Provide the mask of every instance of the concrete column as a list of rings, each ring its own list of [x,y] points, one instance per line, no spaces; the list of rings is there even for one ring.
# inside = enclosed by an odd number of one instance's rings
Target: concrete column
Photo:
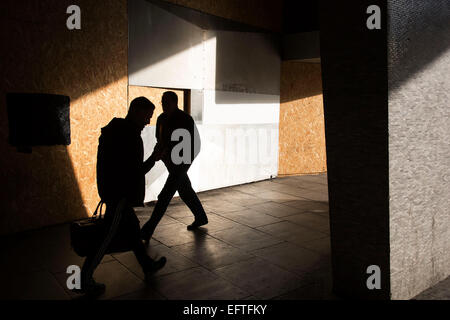
[[[409,299],[448,276],[450,272],[450,120],[449,96],[450,78],[450,3],[446,0],[427,1],[394,0],[350,2],[320,1],[321,49],[327,153],[334,290],[338,294],[355,298]],[[379,265],[381,272],[381,289],[367,289],[366,281],[369,276],[366,272],[368,265]],[[369,16],[366,11],[370,5],[378,5],[381,10],[381,29],[368,29],[365,22]]]
[[[450,275],[450,67],[450,2],[446,0],[420,1],[402,0],[393,0],[388,2],[389,116],[389,174],[390,206],[390,232],[391,290],[393,299],[409,299]]]
[[[389,188],[388,135],[387,62],[386,21],[384,16],[381,30],[369,30],[366,25],[366,20],[369,16],[366,12],[368,5],[378,4],[383,12],[387,12],[383,1],[364,1],[347,2],[339,1],[320,1],[320,34],[327,158],[331,233],[333,278],[335,294],[345,297],[371,299],[388,299],[390,294],[389,237]],[[380,289],[369,290],[366,283],[371,274],[367,274],[367,267],[375,265],[380,268]]]

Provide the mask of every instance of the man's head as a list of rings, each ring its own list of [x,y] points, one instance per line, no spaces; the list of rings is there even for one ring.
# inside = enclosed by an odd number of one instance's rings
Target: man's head
[[[167,91],[163,94],[161,103],[162,101],[163,112],[170,115],[170,114],[178,108],[178,97],[176,93],[172,91]]]
[[[145,126],[150,123],[150,120],[153,114],[155,107],[151,101],[144,97],[138,97],[131,102],[129,110],[126,118],[132,121],[142,131]]]

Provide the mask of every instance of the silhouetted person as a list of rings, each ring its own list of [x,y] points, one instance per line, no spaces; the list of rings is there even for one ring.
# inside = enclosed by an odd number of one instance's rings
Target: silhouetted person
[[[149,123],[154,111],[155,107],[146,97],[139,97],[132,101],[126,118],[115,118],[106,126],[102,128],[99,140],[97,159],[97,184],[100,197],[106,205],[105,219],[106,231],[103,241],[96,248],[91,255],[87,256],[81,272],[81,293],[101,294],[105,289],[104,285],[96,282],[92,277],[95,270],[105,253],[109,245],[114,243],[127,244],[126,248],[131,248],[143,270],[146,278],[164,266],[166,261],[165,256],[155,261],[148,256],[140,235],[140,224],[132,207],[143,206],[145,191],[145,175],[154,165],[161,155],[156,149],[150,157],[144,162],[143,143],[141,137],[141,130]]]
[[[142,239],[148,243],[154,232],[157,225],[163,216],[168,206],[176,191],[194,215],[195,219],[193,223],[186,228],[190,231],[208,223],[207,217],[203,207],[200,201],[192,187],[187,172],[192,162],[199,151],[200,139],[194,121],[191,116],[178,108],[178,97],[173,91],[168,91],[163,94],[162,101],[163,113],[158,117],[156,129],[157,149],[164,150],[162,160],[167,168],[169,173],[166,183],[160,193],[151,217],[141,230]],[[182,163],[178,164],[171,152],[176,145],[180,143],[178,136],[173,139],[172,134],[178,129],[185,129],[190,134],[190,139],[188,139],[190,146],[189,163]]]

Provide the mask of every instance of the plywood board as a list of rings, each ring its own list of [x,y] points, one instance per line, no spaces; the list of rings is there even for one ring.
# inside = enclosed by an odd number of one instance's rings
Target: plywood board
[[[125,0],[114,1],[114,7],[105,1],[93,2],[89,0],[77,1],[82,17],[81,30],[70,31],[66,27],[66,10],[72,1],[46,0],[15,1],[7,0],[1,4],[6,6],[8,14],[0,19],[0,36],[2,44],[0,51],[2,78],[0,93],[3,97],[6,92],[28,92],[62,94],[71,97],[70,119],[72,144],[68,146],[34,147],[32,154],[19,153],[7,143],[8,129],[5,100],[0,98],[0,176],[2,184],[0,196],[0,235],[74,220],[89,216],[99,200],[96,185],[96,156],[100,129],[114,117],[120,117],[126,115],[127,97],[127,8]]]
[[[281,99],[280,111],[279,138],[279,174],[284,175],[317,173],[326,171],[326,160],[325,139],[323,106],[320,64],[303,63],[292,61],[282,61],[280,100]]]

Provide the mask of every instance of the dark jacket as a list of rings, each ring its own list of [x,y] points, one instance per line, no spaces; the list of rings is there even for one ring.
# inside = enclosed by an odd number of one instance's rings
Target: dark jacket
[[[166,156],[163,160],[169,170],[183,168],[187,169],[190,165],[177,165],[172,162],[171,156],[172,150],[181,141],[171,141],[172,133],[177,129],[185,129],[190,133],[191,139],[191,155],[190,159],[191,163],[197,156],[200,150],[200,139],[198,131],[194,121],[192,117],[184,111],[177,109],[169,117],[164,113],[158,117],[156,127],[156,136],[157,142],[163,146],[163,149],[167,150]]]
[[[128,204],[135,206],[142,206],[145,194],[145,173],[149,171],[155,162],[150,159],[144,163],[143,158],[144,153],[141,133],[129,119],[114,118],[108,125],[101,129],[97,157],[97,185],[100,198],[105,202],[117,202],[126,197]]]

